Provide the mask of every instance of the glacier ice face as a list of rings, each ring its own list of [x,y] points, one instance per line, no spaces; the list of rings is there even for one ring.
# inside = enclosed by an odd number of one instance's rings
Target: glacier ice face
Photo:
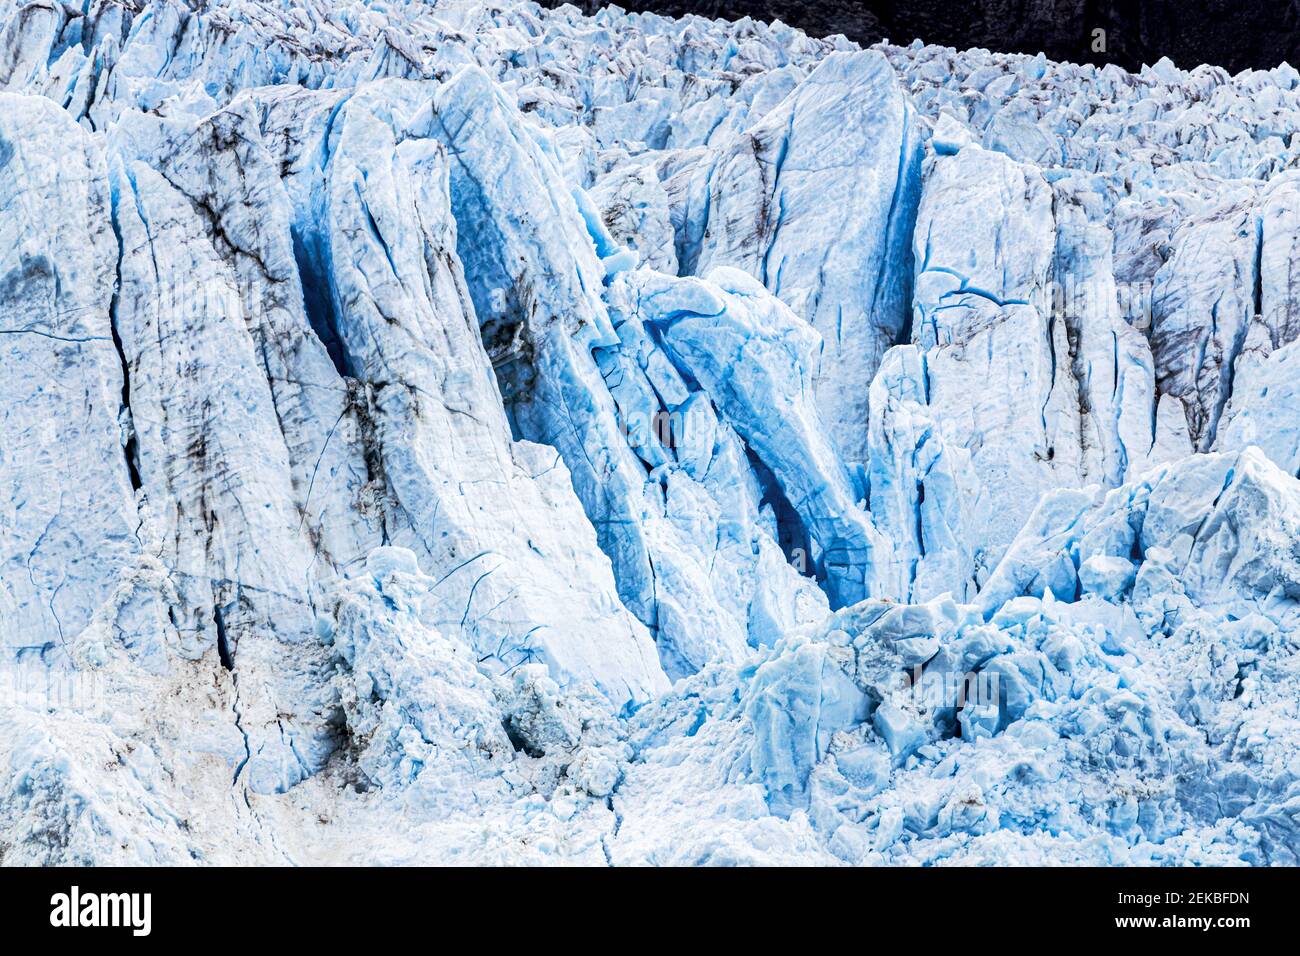
[[[866,444],[863,429],[871,380],[886,349],[900,342],[908,322],[907,307],[912,285],[911,237],[920,193],[921,138],[915,110],[899,90],[895,75],[882,55],[872,52],[832,53],[758,122],[699,163],[707,169],[705,211],[691,227],[701,231],[697,250],[689,246],[682,265],[700,276],[721,265],[743,268],[785,301],[822,335],[825,347],[816,383],[819,407],[833,443],[849,461],[864,461]]]
[[[1300,74],[1154,65],[1137,74],[978,51],[812,39],[783,25],[504,5],[228,0],[216,4],[10,1],[0,14],[0,511],[0,857],[16,863],[337,862],[1294,864],[1300,856],[1296,644],[1300,632],[1297,215]]]

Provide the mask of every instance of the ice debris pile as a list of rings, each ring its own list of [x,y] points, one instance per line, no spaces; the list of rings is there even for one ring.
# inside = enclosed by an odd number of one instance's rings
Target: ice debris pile
[[[781,25],[468,2],[5,0],[0,36],[0,793],[0,859],[7,863],[345,862],[1294,864],[1300,861],[1300,137],[1300,73],[1150,67],[1135,75],[1031,57],[814,39]]]

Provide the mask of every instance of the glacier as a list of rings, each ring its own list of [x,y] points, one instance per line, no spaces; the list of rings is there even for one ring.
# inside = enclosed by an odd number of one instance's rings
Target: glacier
[[[7,864],[1297,865],[1300,854],[1300,72],[1152,65],[1137,73],[983,51],[812,38],[786,25],[465,0],[3,0],[0,34],[0,860]]]

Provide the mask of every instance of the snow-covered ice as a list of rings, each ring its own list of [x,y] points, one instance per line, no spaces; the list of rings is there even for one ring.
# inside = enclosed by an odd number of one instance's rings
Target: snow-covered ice
[[[1300,864],[1300,73],[1150,66],[1135,74],[1020,55],[810,38],[788,26],[454,0],[3,1],[0,13],[0,854],[3,863]]]

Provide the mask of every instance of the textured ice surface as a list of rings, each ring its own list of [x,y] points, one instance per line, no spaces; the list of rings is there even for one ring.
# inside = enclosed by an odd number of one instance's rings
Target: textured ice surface
[[[9,863],[1300,863],[1300,282],[1300,74],[1287,66],[1237,75],[1160,63],[1133,74],[1030,57],[813,39],[782,25],[469,2],[4,0],[0,18],[0,858]]]

